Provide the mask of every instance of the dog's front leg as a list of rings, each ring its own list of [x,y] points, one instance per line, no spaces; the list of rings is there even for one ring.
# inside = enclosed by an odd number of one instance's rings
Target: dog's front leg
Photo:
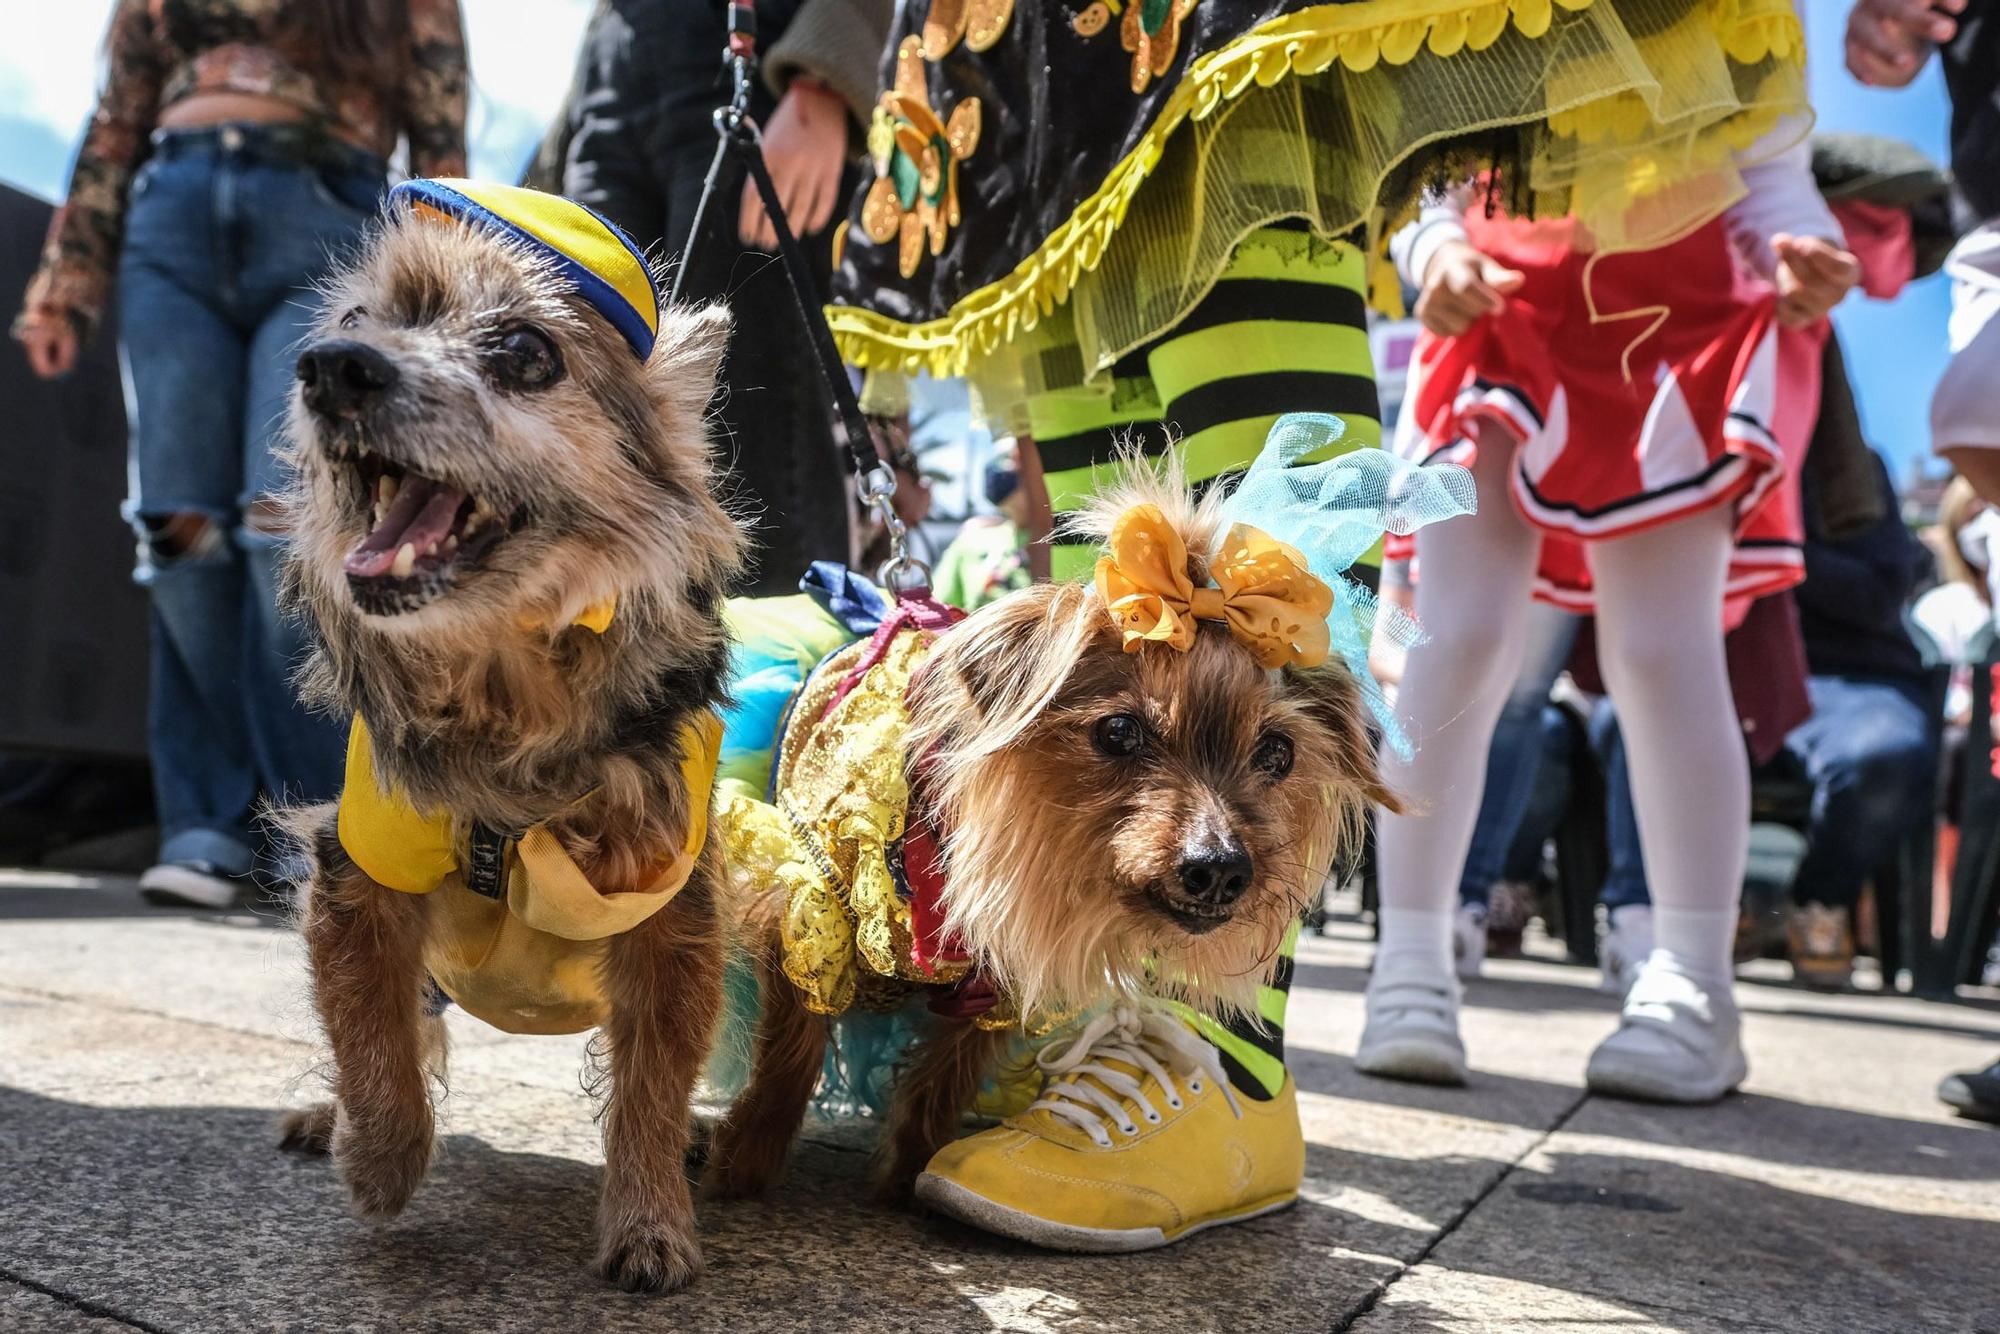
[[[702,1265],[686,1168],[692,1091],[709,1049],[722,997],[723,945],[716,909],[721,860],[712,843],[689,881],[671,903],[637,927],[609,942],[604,970],[610,1011],[601,1036],[609,1090],[602,1113],[606,1160],[599,1215],[598,1274],[630,1292],[680,1289],[696,1277]]]
[[[916,1180],[934,1154],[954,1137],[962,1117],[1004,1049],[1010,1030],[987,1030],[964,1020],[944,1020],[938,1030],[918,1046],[907,1068],[899,1073],[893,1098],[887,1138],[879,1156],[878,1193],[887,1204],[908,1204]]]
[[[333,1053],[335,1107],[307,1112],[289,1127],[308,1148],[315,1137],[327,1140],[356,1210],[365,1217],[386,1218],[402,1211],[426,1173],[433,1153],[434,1123],[427,1064],[442,1060],[442,1020],[425,1012],[426,976],[422,958],[429,907],[423,897],[396,892],[375,882],[346,857],[330,827],[318,841],[316,865],[303,927],[313,975],[313,996]]]

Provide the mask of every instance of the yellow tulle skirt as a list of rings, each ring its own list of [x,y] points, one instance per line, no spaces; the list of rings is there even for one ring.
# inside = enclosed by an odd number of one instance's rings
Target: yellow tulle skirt
[[[958,257],[959,291],[946,282],[896,273],[895,245],[873,246],[850,229],[830,319],[845,357],[870,372],[878,402],[888,402],[897,376],[920,371],[971,378],[989,422],[1021,430],[1026,396],[1103,381],[1113,363],[1174,327],[1215,283],[1240,238],[1279,219],[1302,218],[1324,236],[1366,234],[1376,257],[1370,296],[1384,308],[1398,304],[1380,242],[1413,213],[1425,189],[1496,168],[1509,212],[1578,216],[1604,250],[1652,248],[1683,236],[1743,196],[1742,165],[1795,143],[1806,131],[1802,30],[1789,0],[1362,0],[1297,8],[1188,59],[1135,143],[1062,220],[1022,244],[1025,253]],[[951,82],[970,59],[963,51],[922,69],[940,117],[955,107]],[[976,140],[956,171],[996,170]],[[1024,0],[996,41],[1018,37],[1029,14]],[[941,263],[961,239],[939,224]],[[983,107],[989,145],[993,118],[1013,109]]]

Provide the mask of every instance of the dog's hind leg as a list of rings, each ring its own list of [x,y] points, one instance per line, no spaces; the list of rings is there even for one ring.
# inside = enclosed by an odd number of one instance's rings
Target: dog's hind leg
[[[325,1156],[330,1152],[337,1111],[335,1101],[325,1100],[303,1109],[296,1109],[283,1113],[279,1118],[280,1150],[313,1156]]]
[[[357,1213],[377,1219],[402,1211],[426,1173],[433,1153],[434,1121],[426,1063],[442,1059],[442,1020],[426,1011],[427,981],[422,958],[428,908],[421,897],[389,890],[362,872],[341,849],[329,814],[314,841],[316,867],[302,926],[311,963],[314,1000],[333,1052],[335,1109],[312,1109],[287,1123],[288,1141],[295,1130],[308,1149],[319,1136],[329,1146]]]
[[[330,1098],[303,1109],[295,1109],[282,1114],[279,1119],[280,1150],[322,1158],[330,1153],[337,1119],[337,1103]],[[433,1078],[441,1082],[445,1074],[447,1042],[445,1024],[440,1014],[426,1016],[424,1020],[425,1032],[426,1067]]]
[[[759,923],[758,960],[761,1006],[751,1079],[714,1133],[703,1184],[705,1193],[718,1198],[736,1198],[759,1193],[777,1181],[822,1071],[828,1032],[826,1019],[808,1010],[781,967],[777,922]]]
[[[964,1112],[974,1101],[982,1084],[999,1059],[1009,1035],[1009,1030],[988,1030],[963,1020],[945,1020],[937,1031],[918,1045],[908,1066],[898,1073],[886,1140],[879,1154],[878,1193],[885,1203],[908,1204],[916,1179],[936,1152],[955,1137]]]
[[[610,1007],[599,1048],[609,1086],[602,1113],[606,1160],[600,1204],[597,1273],[628,1291],[661,1291],[682,1288],[700,1272],[702,1262],[684,1159],[689,1145],[691,1095],[712,1040],[722,998],[723,945],[717,911],[720,856],[712,842],[689,881],[666,907],[607,945],[604,975]]]

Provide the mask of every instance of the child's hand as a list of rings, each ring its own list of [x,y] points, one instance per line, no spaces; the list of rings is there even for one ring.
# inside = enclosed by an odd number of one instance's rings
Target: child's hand
[[[1442,338],[1463,334],[1482,318],[1502,311],[1506,296],[1520,289],[1524,276],[1486,256],[1467,242],[1455,240],[1443,243],[1429,261],[1414,312],[1427,331]]]
[[[1778,293],[1777,318],[1786,327],[1799,327],[1810,324],[1825,316],[1861,279],[1861,266],[1856,256],[1826,238],[1773,235],[1771,244],[1777,260],[1775,281]]]
[[[1957,32],[1956,16],[1964,10],[1966,0],[1857,0],[1850,11],[1845,41],[1847,65],[1853,75],[1864,84],[1887,88],[1905,87],[1922,68],[1934,46],[1951,41]]]

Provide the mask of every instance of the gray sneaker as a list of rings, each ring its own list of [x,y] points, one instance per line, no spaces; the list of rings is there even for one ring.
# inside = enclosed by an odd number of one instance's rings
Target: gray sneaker
[[[163,906],[189,906],[213,909],[227,909],[237,902],[241,889],[238,881],[222,874],[208,862],[189,860],[156,864],[143,873],[139,880],[139,891],[148,902]]]
[[[1680,969],[1674,962],[1656,951],[1641,967],[1624,1000],[1619,1029],[1596,1048],[1588,1062],[1585,1082],[1594,1093],[1647,1101],[1690,1104],[1712,1102],[1734,1090],[1748,1074],[1741,1042],[1741,1016],[1727,982],[1712,989]]]

